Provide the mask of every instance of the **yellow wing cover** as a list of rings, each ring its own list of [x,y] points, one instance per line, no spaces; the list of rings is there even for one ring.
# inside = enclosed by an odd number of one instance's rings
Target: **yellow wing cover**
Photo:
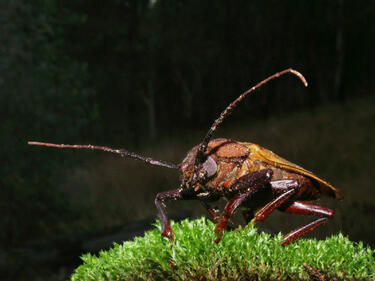
[[[262,161],[276,167],[292,172],[306,176],[315,180],[319,183],[321,192],[326,195],[340,199],[343,199],[343,194],[337,189],[333,186],[327,182],[323,180],[311,172],[289,161],[282,158],[271,151],[260,146],[255,144],[251,143],[244,142],[243,145],[247,146],[250,150],[250,156],[252,159]]]

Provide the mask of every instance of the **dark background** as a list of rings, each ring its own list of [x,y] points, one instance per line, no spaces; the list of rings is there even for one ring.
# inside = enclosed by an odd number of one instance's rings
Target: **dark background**
[[[157,216],[153,201],[157,192],[178,187],[178,176],[175,171],[157,167],[149,167],[139,162],[99,152],[71,151],[26,146],[28,140],[68,143],[98,144],[124,148],[178,164],[192,146],[200,142],[211,124],[221,111],[242,92],[268,76],[287,67],[293,67],[305,75],[310,85],[307,89],[291,74],[271,83],[244,101],[216,133],[216,137],[225,137],[258,143],[320,175],[343,191],[345,198],[343,202],[323,201],[325,206],[336,208],[337,214],[332,222],[311,236],[321,238],[341,231],[355,241],[362,240],[374,248],[375,212],[373,177],[374,173],[375,69],[375,2],[347,0],[325,1],[263,1],[133,0],[35,0],[1,1],[0,8],[0,129],[1,144],[0,189],[0,276],[6,280],[60,280],[68,277],[72,268],[78,265],[85,240],[140,220],[152,220]],[[270,217],[269,229],[286,232],[302,223],[298,218],[275,214]],[[198,203],[171,204],[171,214],[199,216],[205,213]]]

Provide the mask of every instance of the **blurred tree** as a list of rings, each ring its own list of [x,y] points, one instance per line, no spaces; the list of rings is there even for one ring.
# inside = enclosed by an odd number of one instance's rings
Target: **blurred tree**
[[[2,230],[0,236],[1,246],[8,249],[32,239],[42,233],[48,236],[58,234],[64,221],[64,211],[68,208],[63,195],[53,184],[51,179],[57,166],[53,154],[48,156],[40,154],[37,160],[26,144],[27,140],[45,138],[62,141],[76,141],[89,132],[91,123],[98,115],[93,98],[96,91],[87,84],[88,79],[87,62],[72,60],[66,52],[70,43],[64,40],[65,24],[78,24],[86,19],[83,16],[72,12],[61,6],[60,1],[33,1],[15,0],[13,1],[2,1],[0,5],[1,46],[0,63],[0,133],[3,145],[0,149],[1,160],[3,164],[0,170],[1,192],[0,206],[2,211],[0,222]],[[38,167],[39,172],[35,174],[34,166]]]

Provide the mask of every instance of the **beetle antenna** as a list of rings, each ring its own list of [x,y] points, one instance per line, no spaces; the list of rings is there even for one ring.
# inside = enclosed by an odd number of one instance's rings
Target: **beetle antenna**
[[[92,145],[82,145],[60,144],[48,143],[40,142],[28,141],[28,144],[31,145],[51,147],[62,148],[82,149],[99,150],[119,154],[123,157],[125,156],[137,159],[152,165],[160,166],[169,168],[174,169],[178,169],[178,165],[168,163],[163,161],[153,159],[149,157],[145,157],[132,152],[130,152],[124,149],[114,149],[109,147]]]
[[[266,84],[270,81],[275,79],[287,73],[290,73],[295,75],[301,80],[303,84],[307,87],[308,84],[304,76],[299,72],[291,68],[289,68],[282,71],[276,73],[270,76],[257,84],[251,88],[244,92],[227,107],[213,123],[210,128],[205,137],[199,146],[195,162],[195,170],[197,170],[198,165],[204,161],[206,148],[207,150],[208,143],[211,139],[214,132],[221,124],[226,117],[230,115],[235,107],[237,107],[240,102],[249,94],[262,86]]]

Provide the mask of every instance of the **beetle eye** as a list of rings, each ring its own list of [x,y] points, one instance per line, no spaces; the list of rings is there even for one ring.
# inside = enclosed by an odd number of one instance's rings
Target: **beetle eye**
[[[217,171],[217,163],[215,161],[212,157],[208,156],[208,157],[204,163],[203,162],[202,169],[204,171],[201,171],[205,174],[207,178],[212,177]]]

